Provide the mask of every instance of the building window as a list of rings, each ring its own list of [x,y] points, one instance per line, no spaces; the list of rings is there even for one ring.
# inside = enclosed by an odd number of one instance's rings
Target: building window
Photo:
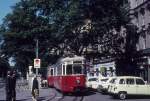
[[[143,4],[145,0],[142,0],[142,2]]]
[[[138,0],[135,0],[135,7],[139,6],[138,5]]]
[[[142,26],[146,25],[145,24],[145,18],[143,14],[142,16]]]
[[[136,11],[134,12],[135,22],[136,26],[139,27],[139,19],[138,12]]]
[[[146,50],[146,38],[145,36],[144,41],[145,47],[144,47]]]
[[[137,51],[141,50],[140,49],[139,46],[139,42],[138,44],[136,44]]]
[[[142,26],[145,25],[145,9],[143,8],[141,8],[140,11],[142,23]]]
[[[145,10],[146,9],[142,8],[141,7],[140,12],[143,16],[145,14]]]
[[[139,18],[137,16],[136,21],[136,26],[139,27]]]
[[[146,38],[143,38],[142,45],[143,43],[143,49],[146,49]]]
[[[147,4],[146,8],[150,13],[150,2],[149,4]]]
[[[150,19],[150,4],[147,4],[146,8],[147,10],[147,15],[148,13],[147,17],[148,15]],[[149,23],[150,23],[150,22],[149,21]]]

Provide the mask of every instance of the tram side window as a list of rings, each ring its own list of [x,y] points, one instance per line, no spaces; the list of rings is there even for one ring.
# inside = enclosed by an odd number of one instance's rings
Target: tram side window
[[[63,75],[65,75],[65,65],[63,65]]]
[[[51,69],[51,72],[50,70],[52,77],[54,74],[53,73],[53,69]]]
[[[80,65],[75,65],[73,66],[74,74],[82,74],[82,66]]]
[[[62,69],[61,65],[59,65],[57,66],[58,70],[58,75],[62,75]]]
[[[72,74],[72,65],[67,65],[66,70],[66,74]]]

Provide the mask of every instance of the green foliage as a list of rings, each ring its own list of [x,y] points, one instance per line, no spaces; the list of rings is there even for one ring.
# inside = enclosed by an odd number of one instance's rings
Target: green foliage
[[[33,64],[33,60],[35,57],[35,40],[38,39],[39,41],[39,58],[41,58],[44,64],[41,64],[45,66],[50,62],[54,62],[59,56],[58,55],[62,56],[66,50],[67,51],[74,52],[75,54],[80,55],[83,53],[83,49],[87,48],[90,45],[101,44],[109,42],[109,44],[104,46],[109,48],[106,50],[102,53],[109,53],[109,50],[112,49],[115,51],[114,45],[111,44],[113,35],[110,31],[114,29],[120,32],[120,27],[127,24],[129,21],[127,14],[127,9],[124,5],[124,0],[22,0],[13,7],[13,12],[7,15],[4,22],[2,26],[3,28],[3,34],[4,42],[2,45],[2,50],[3,54],[7,57],[14,57],[16,61],[18,67],[24,66],[22,67],[26,68],[29,64]],[[88,25],[89,28],[85,31],[86,27],[84,28],[85,25]],[[55,54],[49,54],[53,50]],[[87,24],[87,21],[91,22]],[[59,51],[59,54],[56,53]]]

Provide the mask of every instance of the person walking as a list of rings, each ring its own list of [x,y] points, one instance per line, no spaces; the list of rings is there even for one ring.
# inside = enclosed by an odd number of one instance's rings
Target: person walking
[[[6,85],[6,101],[12,101],[12,83],[11,85],[12,81],[11,76],[11,71],[9,71],[7,72]]]
[[[32,86],[32,95],[33,101],[37,101],[37,97],[39,96],[39,84],[37,78],[37,76],[34,76]]]
[[[12,78],[11,76],[12,80],[12,101],[16,101],[16,71],[13,71]]]

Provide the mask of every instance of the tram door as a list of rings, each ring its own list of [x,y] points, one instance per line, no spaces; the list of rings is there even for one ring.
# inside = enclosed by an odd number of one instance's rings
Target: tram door
[[[50,75],[53,76],[54,74],[54,69],[52,67],[50,70]]]

